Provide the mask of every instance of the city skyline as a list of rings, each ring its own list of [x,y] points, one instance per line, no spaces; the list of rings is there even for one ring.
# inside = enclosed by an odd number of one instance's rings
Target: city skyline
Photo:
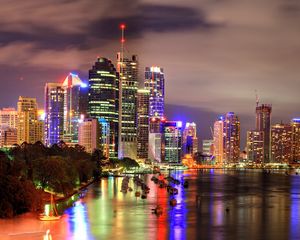
[[[89,4],[101,4],[93,1],[77,1],[75,5],[67,2],[53,4],[46,8],[37,1],[31,0],[26,3],[16,4],[12,1],[8,3],[0,11],[5,11],[7,6],[15,12],[5,18],[5,24],[1,27],[0,68],[2,75],[1,82],[6,82],[0,93],[0,108],[14,106],[18,95],[37,97],[39,107],[43,107],[43,88],[46,82],[62,81],[67,73],[76,71],[83,80],[88,80],[87,69],[92,65],[96,56],[107,57],[114,61],[116,52],[120,50],[118,25],[122,22],[128,24],[126,49],[130,49],[130,54],[138,54],[141,70],[150,65],[163,66],[166,76],[166,112],[170,119],[196,122],[199,129],[199,139],[208,139],[211,135],[209,129],[219,114],[232,111],[240,116],[243,146],[245,146],[246,130],[254,128],[255,90],[257,90],[262,102],[273,104],[272,124],[282,121],[288,123],[292,118],[300,116],[297,92],[299,85],[298,54],[288,55],[298,49],[296,25],[292,23],[299,17],[293,9],[297,9],[297,2],[272,1],[244,3],[236,1],[216,2],[209,3],[189,0],[183,4],[179,1],[165,2],[163,6],[156,1],[114,1],[102,4],[101,8],[89,9]],[[247,18],[248,9],[255,10],[256,21]],[[91,10],[85,24],[81,23],[81,17],[85,17],[85,8]],[[36,12],[25,16],[19,12],[24,10]],[[67,15],[62,13],[71,9],[78,14]],[[140,83],[143,82],[143,71],[140,71]],[[180,115],[178,109],[186,116]],[[19,16],[13,19],[14,14]]]

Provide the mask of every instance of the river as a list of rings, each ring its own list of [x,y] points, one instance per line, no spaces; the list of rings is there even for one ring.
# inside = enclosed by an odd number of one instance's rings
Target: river
[[[188,170],[171,172],[172,176],[180,180],[187,179],[189,183],[189,188],[185,189],[180,184],[178,193],[175,197],[178,203],[175,207],[169,206],[170,197],[165,189],[160,189],[150,180],[152,175],[142,176],[151,189],[147,199],[135,198],[136,187],[131,180],[130,186],[134,187],[134,191],[125,194],[120,192],[122,178],[108,178],[92,185],[88,188],[87,195],[82,199],[76,202],[74,206],[66,210],[61,220],[53,222],[40,222],[33,214],[27,214],[8,220],[0,220],[0,240],[20,239],[25,240],[44,239],[48,230],[53,240],[70,239],[82,240],[91,239],[149,239],[153,240],[174,239],[273,239],[300,239],[300,176],[294,174],[288,176],[281,172],[265,174],[258,170],[231,171],[227,170],[206,170],[202,171]],[[164,210],[163,215],[158,217],[150,212],[158,204],[162,206]],[[197,208],[196,199],[197,194],[200,200]]]

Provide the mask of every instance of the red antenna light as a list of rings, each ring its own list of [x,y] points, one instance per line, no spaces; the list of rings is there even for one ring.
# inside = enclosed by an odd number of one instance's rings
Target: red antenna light
[[[126,28],[126,25],[124,24],[120,24],[120,29],[122,29],[122,30]]]

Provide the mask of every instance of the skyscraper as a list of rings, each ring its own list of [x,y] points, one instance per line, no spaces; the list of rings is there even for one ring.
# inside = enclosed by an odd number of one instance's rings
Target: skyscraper
[[[294,118],[291,123],[292,129],[292,142],[293,158],[293,162],[300,162],[300,118]]]
[[[37,103],[35,98],[31,98],[25,97],[20,96],[18,102],[18,121],[17,132],[18,144],[22,144],[24,142],[30,143],[34,143],[42,140],[42,136],[40,135],[38,119],[37,112]]]
[[[124,57],[122,53],[117,53],[117,70],[120,76],[120,93],[119,97],[120,101],[120,116],[119,131],[120,137],[119,154],[119,158],[128,157],[135,159],[137,156],[137,111],[136,107],[137,101],[138,79],[138,61],[136,55],[132,55],[131,59]]]
[[[150,92],[150,117],[163,117],[164,115],[165,90],[165,84],[164,73],[163,68],[157,67],[151,66],[153,67],[146,67],[145,70],[145,88],[149,90]]]
[[[156,117],[152,117],[150,120],[149,125],[149,139],[148,156],[149,160],[153,162],[159,162],[159,163],[163,161],[164,154],[163,139],[163,126],[165,122],[165,118]]]
[[[100,125],[98,119],[84,119],[79,125],[78,135],[79,145],[85,147],[85,151],[89,153],[92,153],[96,148],[97,150],[100,146],[100,142],[101,134]]]
[[[182,153],[182,122],[178,121],[166,121],[163,126],[163,145],[164,151],[163,162],[168,163],[181,163]]]
[[[214,125],[213,134],[214,146],[214,150],[213,154],[215,158],[216,164],[220,164],[221,165],[223,164],[224,156],[224,117],[222,116],[215,121]]]
[[[270,162],[270,134],[271,120],[271,116],[272,106],[269,104],[263,104],[259,105],[257,102],[256,111],[256,131],[260,131],[264,132],[264,163],[266,163]]]
[[[49,146],[56,144],[63,140],[64,128],[64,89],[62,84],[56,83],[47,83],[45,87],[45,140],[44,140],[46,145]]]
[[[139,89],[137,94],[137,158],[139,159],[148,160],[149,135],[149,91],[144,89]]]
[[[89,113],[90,117],[95,118],[101,123],[101,119],[105,120],[106,123],[109,124],[109,131],[105,137],[109,140],[109,158],[118,158],[118,135],[119,113],[119,78],[116,70],[114,66],[111,61],[105,58],[98,58],[95,63],[89,71]]]
[[[0,110],[0,127],[8,127],[16,129],[17,128],[18,120],[18,113],[15,108],[4,108]]]
[[[292,126],[288,124],[286,124],[280,123],[282,124],[277,124],[272,126],[271,129],[271,159],[273,163],[291,163],[293,158],[292,149]]]
[[[232,112],[228,112],[225,117],[224,126],[224,158],[227,163],[236,163],[239,161],[240,151],[240,123],[238,117]]]
[[[193,121],[192,123],[188,122],[187,122],[185,126],[185,128],[183,132],[183,150],[184,154],[189,154],[194,155],[198,150],[198,145],[197,130],[196,125]]]
[[[210,139],[205,139],[204,141],[203,139],[202,152],[203,154],[207,156],[209,156],[213,154],[213,152],[214,144],[213,146],[214,141]]]
[[[64,92],[64,136],[63,138],[66,143],[74,144],[78,143],[78,127],[80,116],[80,94],[82,89],[86,87],[86,86],[81,80],[78,76],[78,75],[70,73],[66,78],[63,83],[62,85]]]
[[[252,131],[248,131],[247,134],[247,157],[249,162],[260,164],[264,162],[264,132],[262,131],[258,131],[254,130]]]
[[[5,126],[4,127],[0,127],[0,147],[11,147],[15,144],[17,144],[17,129],[15,128],[13,128]]]

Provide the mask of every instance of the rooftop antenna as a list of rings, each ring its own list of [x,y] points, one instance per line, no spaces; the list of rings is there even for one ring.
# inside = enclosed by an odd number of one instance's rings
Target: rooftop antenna
[[[256,107],[260,106],[259,105],[259,99],[258,92],[255,88],[256,102]]]

